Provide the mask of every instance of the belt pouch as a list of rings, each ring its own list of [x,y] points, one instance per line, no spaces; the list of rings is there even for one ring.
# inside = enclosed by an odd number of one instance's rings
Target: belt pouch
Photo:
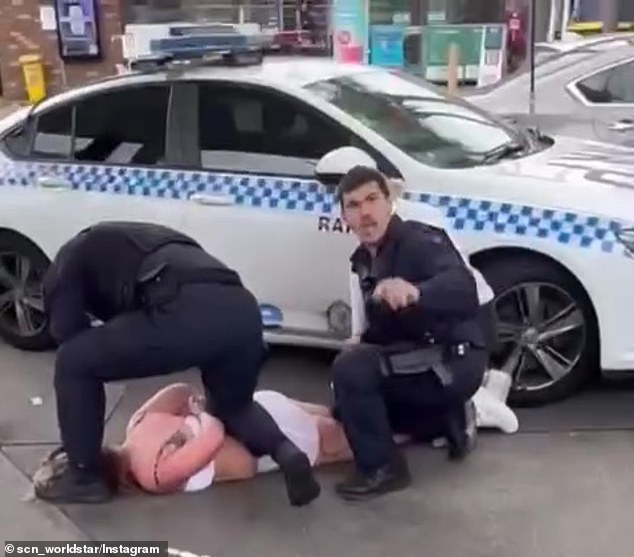
[[[381,359],[381,367],[382,374],[386,377],[419,375],[425,373],[431,372],[435,373],[443,386],[449,386],[453,381],[453,377],[451,372],[444,362],[444,349],[440,346],[432,346],[428,347],[412,349],[405,351],[390,351],[389,349],[384,352]]]

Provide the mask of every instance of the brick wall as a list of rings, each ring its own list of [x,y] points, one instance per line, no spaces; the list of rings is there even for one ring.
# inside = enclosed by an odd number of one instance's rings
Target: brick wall
[[[46,4],[51,0],[0,0],[0,73],[4,98],[18,101],[27,99],[21,68],[18,61],[21,55],[34,53],[41,54],[44,59],[48,95],[59,91],[115,72],[115,65],[121,61],[121,45],[119,40],[113,40],[114,36],[122,34],[122,5],[124,0],[97,0],[97,5],[100,28],[100,41],[103,59],[96,62],[62,62],[58,55],[57,35],[55,31],[43,31],[39,20],[40,6]]]

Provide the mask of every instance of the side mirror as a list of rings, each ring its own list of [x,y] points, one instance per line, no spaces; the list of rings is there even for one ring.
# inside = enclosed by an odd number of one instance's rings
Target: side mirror
[[[322,157],[318,162],[315,168],[315,174],[318,180],[323,183],[329,185],[336,185],[347,172],[355,166],[360,165],[377,168],[376,161],[365,152],[357,147],[349,146],[345,146],[331,151]]]

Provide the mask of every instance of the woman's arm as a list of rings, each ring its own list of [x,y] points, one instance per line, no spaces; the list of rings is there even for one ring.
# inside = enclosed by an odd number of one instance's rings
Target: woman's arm
[[[186,434],[181,431],[175,440],[166,442],[167,451],[162,455],[158,454],[156,465],[156,478],[161,490],[175,488],[180,485],[212,461],[223,444],[225,432],[221,422],[205,412],[197,415],[200,422],[200,432],[194,437],[187,438]],[[168,444],[176,448],[169,448]]]
[[[128,423],[126,430],[126,434],[138,423],[147,412],[157,412],[175,415],[185,415],[190,413],[189,399],[196,394],[193,388],[189,384],[183,383],[174,383],[163,388],[149,399],[133,414]]]

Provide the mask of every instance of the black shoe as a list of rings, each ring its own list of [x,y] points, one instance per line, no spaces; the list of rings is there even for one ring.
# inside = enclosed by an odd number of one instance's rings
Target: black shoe
[[[451,416],[448,421],[447,432],[448,455],[450,460],[463,460],[467,455],[473,451],[477,443],[477,435],[476,412],[475,405],[471,399],[464,405],[464,412],[463,416]]]
[[[105,482],[100,477],[83,478],[79,477],[73,470],[67,468],[58,476],[53,478],[45,484],[35,486],[35,494],[38,498],[53,504],[68,504],[79,503],[94,504],[107,502],[113,497]]]
[[[303,506],[309,504],[320,495],[321,489],[314,476],[312,467],[306,455],[294,445],[289,442],[284,442],[276,452],[273,459],[277,462],[284,477],[289,501],[292,506]]]
[[[336,491],[343,499],[359,501],[360,500],[366,500],[392,492],[402,490],[408,487],[411,483],[411,479],[408,467],[406,461],[401,457],[397,457],[389,464],[384,466],[369,474],[364,474],[357,472],[351,477],[343,482],[336,485]]]

